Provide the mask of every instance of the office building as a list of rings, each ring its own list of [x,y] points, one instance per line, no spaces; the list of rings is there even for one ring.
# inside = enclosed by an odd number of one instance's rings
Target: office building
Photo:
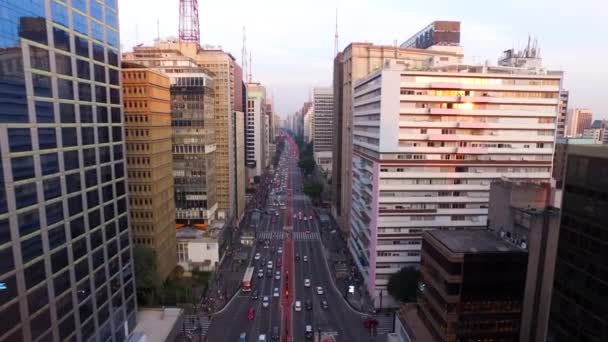
[[[558,138],[556,141],[553,166],[553,178],[555,182],[555,188],[557,189],[555,206],[561,208],[561,189],[563,189],[563,185],[566,163],[567,150],[570,145],[592,145],[600,143],[594,139],[582,138]]]
[[[175,212],[172,145],[172,135],[169,78],[161,73],[133,64],[123,63],[122,79],[123,83],[123,104],[125,115],[127,159],[128,193],[131,225],[134,243],[151,249],[155,252],[158,275],[164,281],[176,266],[175,233]]]
[[[313,149],[315,162],[325,172],[331,173],[331,168],[333,144],[333,87],[317,87],[313,89],[313,131]]]
[[[0,171],[0,258],[3,262],[0,271],[1,294],[0,299],[0,341],[125,341],[136,325],[136,300],[128,213],[119,52],[119,37],[117,1],[76,1],[70,2],[9,0],[0,2],[0,18],[2,29],[0,35],[0,96],[3,110],[0,116],[0,152],[2,163]]]
[[[390,275],[405,266],[418,264],[420,260],[420,239],[423,231],[442,228],[481,229],[486,227],[490,181],[503,177],[538,182],[550,182],[561,79],[559,75],[513,68],[459,65],[426,71],[410,71],[395,62],[356,82],[352,99],[354,108],[353,123],[352,190],[349,248],[366,283],[368,291],[376,298],[385,289]]]
[[[434,341],[450,342],[463,341],[518,341],[519,336],[528,258],[526,251],[501,239],[488,231],[474,230],[436,230],[423,233],[421,272],[423,290],[418,294],[419,315],[433,335]]]
[[[578,108],[573,108],[568,110],[566,125],[566,137],[582,137],[585,129],[590,128],[592,123],[592,112],[590,109]]]
[[[350,226],[351,198],[351,190],[353,146],[352,125],[353,111],[352,94],[354,82],[381,68],[386,61],[396,60],[402,62],[410,69],[421,69],[435,66],[462,63],[463,54],[461,47],[445,45],[441,47],[452,51],[440,51],[433,49],[426,49],[397,48],[393,46],[374,45],[370,43],[351,43],[336,58],[334,62],[334,88],[333,93],[337,101],[334,102],[334,145],[332,167],[332,184],[336,184],[335,191],[332,195],[332,210],[336,216],[341,229],[348,231]],[[341,203],[338,208],[337,203]]]
[[[583,130],[582,138],[592,140],[596,144],[608,143],[608,120],[594,120],[590,127]]]
[[[314,139],[314,113],[313,108],[314,107],[310,106],[304,115],[304,117],[303,122],[304,120],[303,134],[304,142],[308,143],[312,143]]]
[[[173,160],[173,171],[175,195],[176,223],[180,225],[207,225],[214,222],[218,217],[219,206],[217,198],[217,177],[216,164],[217,158],[215,101],[213,81],[209,71],[199,66],[192,58],[185,56],[177,49],[165,48],[153,47],[135,47],[133,52],[124,54],[124,60],[136,62],[158,71],[170,78],[170,90]]]
[[[577,341],[608,341],[608,309],[606,297],[608,290],[608,271],[605,264],[608,259],[608,181],[608,147],[603,145],[573,145],[568,146],[560,231],[555,269],[555,276],[549,324],[549,341],[554,342]]]
[[[249,183],[253,182],[253,177],[262,175],[264,171],[266,155],[265,147],[266,127],[265,110],[266,88],[259,83],[248,83],[247,88],[247,110],[245,130],[246,134],[246,161]]]
[[[233,116],[234,138],[235,143],[234,146],[235,149],[234,154],[236,167],[235,178],[236,189],[235,218],[239,221],[242,219],[245,211],[246,203],[246,199],[247,175],[245,165],[245,121],[243,112],[236,111]]]
[[[558,119],[557,124],[557,128],[556,135],[559,139],[565,137],[566,133],[566,126],[568,115],[568,110],[569,92],[563,89],[560,93],[560,106]]]
[[[490,202],[488,217],[488,229],[504,240],[522,248],[528,252],[528,258],[525,290],[523,299],[526,304],[522,308],[521,330],[518,341],[525,342],[546,341],[550,306],[559,231],[560,211],[551,206],[552,196],[550,183],[537,184],[528,182],[514,182],[506,180],[493,181],[490,190]]]

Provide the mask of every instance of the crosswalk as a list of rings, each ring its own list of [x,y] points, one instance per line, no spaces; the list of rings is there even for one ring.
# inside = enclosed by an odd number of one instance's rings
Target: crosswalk
[[[294,240],[297,241],[312,241],[320,239],[320,236],[318,232],[312,232],[312,231],[308,233],[300,231],[297,231],[293,233]]]
[[[206,337],[209,327],[211,323],[207,316],[205,315],[198,316],[194,315],[185,315],[183,323],[181,332],[188,336],[195,337],[199,336]]]
[[[388,316],[384,314],[379,314],[381,315],[374,315],[374,319],[378,320],[378,325],[376,329],[376,330],[378,334],[383,333],[389,333],[393,332],[393,325],[394,317],[395,316],[391,315]]]
[[[262,232],[257,232],[257,239],[270,240],[281,240],[285,238],[285,232],[279,231],[260,231]]]

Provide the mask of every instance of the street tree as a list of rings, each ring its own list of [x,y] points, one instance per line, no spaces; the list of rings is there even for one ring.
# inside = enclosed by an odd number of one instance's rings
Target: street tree
[[[390,295],[401,302],[411,302],[415,301],[417,293],[419,278],[420,280],[420,271],[413,267],[403,267],[402,269],[390,276],[387,288]]]

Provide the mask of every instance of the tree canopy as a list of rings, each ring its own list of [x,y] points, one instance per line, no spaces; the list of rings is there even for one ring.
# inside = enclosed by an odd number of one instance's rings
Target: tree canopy
[[[420,271],[413,267],[405,267],[390,276],[387,288],[389,294],[396,299],[402,302],[410,302],[415,301],[417,293],[419,278],[420,280]]]
[[[320,200],[321,194],[323,190],[323,184],[316,181],[306,181],[304,184],[303,188],[303,192],[307,195],[314,201],[316,200],[316,201]]]

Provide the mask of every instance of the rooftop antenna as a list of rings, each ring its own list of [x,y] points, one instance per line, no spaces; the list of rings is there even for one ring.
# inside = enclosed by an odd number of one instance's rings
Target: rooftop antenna
[[[252,58],[251,49],[249,52],[249,61],[248,68],[249,72],[248,77],[248,83],[251,83],[252,81]]]
[[[244,74],[246,78],[247,76],[248,68],[247,61],[247,57],[246,38],[246,29],[244,25],[243,28],[243,34],[242,51],[241,62],[243,70],[243,76]]]
[[[195,43],[200,44],[200,28],[199,24],[198,1],[196,0],[180,0],[179,9],[179,41],[184,42]]]
[[[339,42],[338,23],[338,8],[336,8],[335,27],[335,34],[334,51],[334,55],[335,57],[338,53],[339,49]]]

